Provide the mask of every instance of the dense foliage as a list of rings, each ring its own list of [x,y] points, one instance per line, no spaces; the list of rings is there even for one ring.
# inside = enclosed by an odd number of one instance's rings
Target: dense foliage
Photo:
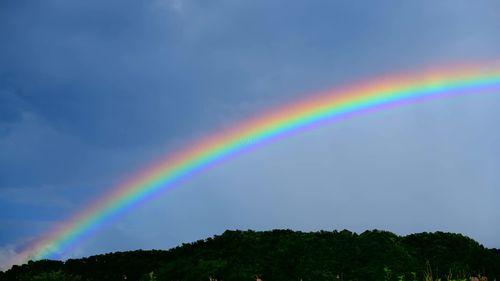
[[[357,234],[346,230],[329,232],[323,231],[310,233],[296,232],[288,230],[275,230],[266,232],[244,231],[226,231],[222,235],[188,244],[166,251],[146,251],[118,252],[78,259],[71,259],[65,262],[44,260],[13,267],[8,271],[0,273],[0,280],[64,280],[68,281],[149,280],[255,280],[259,278],[263,280],[309,280],[313,281],[330,280],[418,280],[431,279],[454,280],[463,279],[473,276],[488,276],[489,280],[500,279],[500,251],[493,249],[487,249],[475,241],[462,235],[442,232],[414,234],[402,237],[389,232],[375,230]]]

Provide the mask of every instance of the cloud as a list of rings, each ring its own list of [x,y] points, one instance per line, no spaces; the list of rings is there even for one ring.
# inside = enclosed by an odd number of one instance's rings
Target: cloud
[[[95,1],[48,1],[27,4],[19,1],[1,1],[0,8],[0,154],[0,195],[9,207],[9,216],[32,219],[38,215],[55,220],[60,209],[75,211],[148,163],[184,146],[194,140],[321,89],[357,82],[383,74],[450,63],[475,61],[500,56],[498,3],[458,1],[399,3],[384,1],[360,5],[352,2],[228,1],[137,1],[129,0]],[[477,186],[477,197],[487,201],[499,197],[490,186],[497,186],[496,166],[498,110],[497,99],[476,98],[425,107],[409,107],[390,118],[370,117],[315,134],[287,142],[241,158],[244,162],[229,163],[159,200],[119,222],[128,225],[139,225],[137,233],[130,227],[116,228],[104,233],[78,253],[96,252],[111,240],[116,251],[129,240],[144,248],[154,245],[165,247],[215,234],[228,227],[293,227],[302,228],[348,226],[360,230],[367,226],[384,226],[385,222],[372,216],[391,216],[392,211],[410,202],[424,202],[428,196],[433,204],[441,206],[443,201],[463,204],[476,194],[468,186]],[[465,218],[483,217],[486,221],[499,212],[493,207],[470,211],[458,210],[449,202],[441,210],[429,210],[423,205],[401,213],[422,217],[416,226],[409,225],[404,217],[393,216],[385,224],[403,232],[444,225],[456,230],[473,229],[475,237],[483,237],[491,245],[497,244],[498,229],[479,229],[483,224],[461,223],[454,212]],[[396,197],[373,202],[372,198],[391,192]],[[24,228],[20,232],[24,237],[44,231]],[[0,244],[7,245],[16,237],[15,228]],[[158,211],[165,217],[160,225],[150,218]],[[384,175],[392,170],[398,171],[393,178]],[[429,151],[439,159],[427,160]],[[452,186],[461,190],[452,196]]]
[[[61,188],[48,187],[44,187],[28,188],[30,187],[22,188],[17,187],[15,188],[0,188],[0,201],[7,201],[12,204],[21,204],[26,206],[35,207],[51,207],[59,209],[65,209],[67,210],[75,207],[75,203],[68,198],[61,192]]]
[[[3,271],[10,269],[11,266],[15,264],[10,261],[17,254],[16,247],[17,246],[13,245],[9,244],[10,245],[4,245],[0,247],[0,270]]]
[[[7,90],[0,90],[0,122],[5,124],[6,123],[14,123],[20,120],[22,116],[21,104],[22,104],[21,100],[12,92]]]
[[[173,11],[177,13],[181,14],[184,12],[186,3],[188,1],[184,0],[154,0],[152,5],[153,9],[158,8],[166,9],[168,11]]]
[[[29,220],[15,219],[17,220],[0,219],[0,228],[2,235],[1,239],[5,241],[7,236],[9,243],[3,243],[0,247],[0,270],[4,271],[9,269],[12,265],[19,264],[26,262],[25,260],[19,260],[21,255],[27,250],[34,247],[41,235],[33,235],[33,233],[39,233],[41,232],[46,233],[53,228],[56,222],[55,221],[33,220]],[[14,229],[18,229],[15,236],[11,237],[8,235],[12,234]]]

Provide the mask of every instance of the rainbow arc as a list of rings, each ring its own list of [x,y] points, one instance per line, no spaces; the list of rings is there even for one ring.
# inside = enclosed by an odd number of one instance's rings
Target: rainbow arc
[[[218,162],[255,146],[300,130],[360,113],[373,111],[429,99],[448,97],[465,94],[500,93],[500,67],[492,67],[486,64],[472,66],[435,69],[419,73],[390,76],[341,88],[333,89],[310,95],[306,98],[286,105],[270,112],[242,122],[231,128],[204,138],[172,155],[167,155],[160,161],[152,164],[112,189],[83,210],[60,225],[50,233],[39,239],[29,247],[14,257],[11,264],[19,264],[31,259],[35,260],[52,257],[69,249],[112,219],[163,191],[171,188],[182,179],[188,178]]]

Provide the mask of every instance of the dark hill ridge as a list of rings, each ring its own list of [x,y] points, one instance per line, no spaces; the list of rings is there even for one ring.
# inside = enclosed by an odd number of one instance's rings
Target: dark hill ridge
[[[0,275],[0,280],[86,280],[90,281],[125,280],[210,280],[256,280],[257,277],[263,280],[309,280],[313,281],[330,280],[423,280],[426,275],[432,274],[434,279],[446,280],[449,275],[454,281],[472,276],[486,276],[491,280],[500,280],[500,252],[495,249],[488,249],[471,239],[459,234],[438,232],[413,234],[406,236],[398,236],[390,232],[375,230],[357,234],[346,230],[329,232],[325,231],[304,233],[287,230],[277,230],[260,232],[250,231],[226,231],[221,235],[187,244],[165,251],[161,250],[120,252],[99,255],[78,259],[71,259],[65,262],[44,260],[13,267]]]

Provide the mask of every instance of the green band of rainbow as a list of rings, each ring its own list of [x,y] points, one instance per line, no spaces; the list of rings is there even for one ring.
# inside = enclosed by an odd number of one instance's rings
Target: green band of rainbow
[[[442,97],[459,94],[492,93],[500,93],[500,68],[483,65],[427,71],[420,74],[394,76],[335,90],[326,91],[280,108],[276,110],[239,124],[233,128],[203,139],[173,155],[168,155],[162,160],[139,172],[136,176],[112,189],[110,193],[100,198],[87,208],[56,228],[53,232],[37,241],[29,248],[20,253],[13,259],[12,264],[18,264],[31,259],[42,259],[67,250],[84,237],[115,216],[122,213],[156,194],[171,187],[181,179],[194,174],[229,156],[288,133],[327,121],[365,111],[369,111],[435,97]]]

